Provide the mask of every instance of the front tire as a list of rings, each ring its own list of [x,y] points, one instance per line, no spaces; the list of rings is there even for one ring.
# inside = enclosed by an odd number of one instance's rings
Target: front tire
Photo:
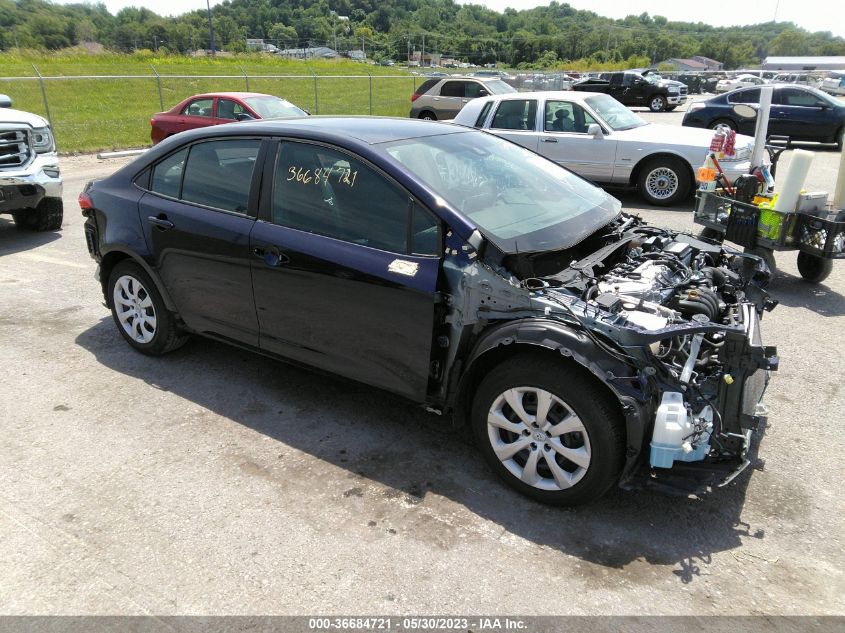
[[[18,228],[37,231],[54,231],[60,229],[63,221],[63,201],[59,198],[43,198],[34,210],[17,212],[12,215],[15,223]]]
[[[509,360],[493,369],[483,380],[476,391],[471,412],[471,424],[482,454],[490,466],[507,484],[523,494],[543,503],[554,505],[575,505],[597,499],[618,481],[624,458],[624,438],[619,411],[610,397],[576,367],[567,364],[563,358],[558,360],[527,354]]]
[[[186,343],[187,336],[179,331],[173,314],[168,311],[154,283],[147,273],[136,262],[124,261],[116,265],[109,276],[108,290],[112,315],[118,330],[123,337],[133,348],[144,354],[158,356],[174,350]]]
[[[649,103],[649,107],[650,111],[655,112],[661,112],[665,110],[667,105],[667,100],[662,96],[659,95],[652,97]]]
[[[832,259],[821,258],[811,254],[800,251],[797,257],[797,265],[799,272],[804,280],[811,283],[820,283],[826,279],[832,271],[833,261]]]
[[[692,184],[692,177],[689,169],[681,160],[669,157],[650,159],[640,170],[637,183],[640,194],[647,203],[657,206],[669,206],[677,203],[688,197]]]

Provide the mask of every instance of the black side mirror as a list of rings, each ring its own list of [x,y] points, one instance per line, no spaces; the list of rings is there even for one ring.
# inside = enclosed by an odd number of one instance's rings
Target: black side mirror
[[[245,112],[243,112],[236,115],[236,120],[239,121],[244,121],[255,120],[254,117],[249,114]]]
[[[12,104],[12,101],[10,97],[4,94],[0,94],[0,108],[11,108]]]
[[[485,89],[481,89],[479,92],[479,97],[484,97],[489,96],[489,92]]]

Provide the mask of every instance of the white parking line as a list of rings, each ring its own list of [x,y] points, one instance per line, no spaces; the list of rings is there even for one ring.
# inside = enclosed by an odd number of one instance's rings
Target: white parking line
[[[15,257],[24,259],[36,262],[40,262],[59,265],[81,269],[93,269],[92,264],[88,263],[83,264],[76,262],[43,255],[31,252],[15,253]]]

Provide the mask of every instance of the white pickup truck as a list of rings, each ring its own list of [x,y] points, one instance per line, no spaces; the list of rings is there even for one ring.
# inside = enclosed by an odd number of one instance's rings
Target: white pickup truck
[[[0,213],[12,213],[16,227],[39,231],[58,230],[61,226],[63,217],[62,182],[54,138],[48,122],[39,116],[11,108],[11,99],[5,95],[0,95]]]

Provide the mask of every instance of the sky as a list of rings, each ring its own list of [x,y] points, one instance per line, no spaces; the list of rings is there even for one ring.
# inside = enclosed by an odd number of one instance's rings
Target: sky
[[[654,15],[661,15],[672,21],[702,22],[716,26],[744,25],[770,21],[776,17],[778,21],[790,21],[809,31],[830,31],[835,35],[845,37],[845,3],[840,0],[746,0],[738,2],[734,0],[711,0],[692,2],[685,0],[568,0],[568,4],[578,9],[590,10],[602,16],[612,18],[623,18],[628,15],[639,15],[644,12]],[[206,0],[102,0],[112,14],[127,6],[143,6],[160,15],[177,15],[206,7]],[[518,10],[549,4],[549,0],[474,0],[473,4],[481,4],[493,10],[502,11],[508,6]],[[211,0],[212,7],[221,0]],[[456,0],[460,3],[468,3],[464,0]]]

